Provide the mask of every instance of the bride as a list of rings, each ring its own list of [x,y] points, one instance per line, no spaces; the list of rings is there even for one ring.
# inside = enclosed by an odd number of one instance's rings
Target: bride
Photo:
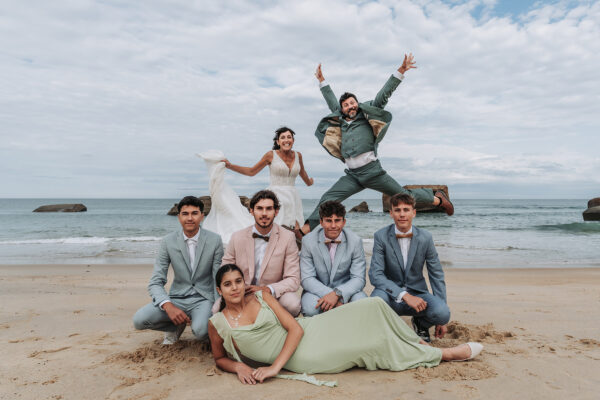
[[[270,170],[270,185],[267,189],[273,191],[277,196],[281,205],[278,215],[275,219],[275,223],[299,233],[304,220],[302,202],[295,186],[296,176],[300,176],[307,186],[311,186],[314,182],[313,178],[309,178],[303,164],[301,153],[292,150],[295,133],[287,127],[281,127],[275,131],[273,150],[268,152],[252,167],[245,167],[233,164],[226,159],[220,160],[225,163],[225,167],[238,173],[249,176],[254,176],[268,165]]]
[[[207,164],[209,171],[209,185],[212,204],[211,211],[204,220],[203,227],[221,235],[223,242],[228,243],[232,233],[253,224],[254,220],[250,213],[240,202],[238,197],[231,187],[224,181],[224,173],[226,168],[244,175],[253,176],[269,165],[270,171],[270,185],[268,189],[274,192],[278,197],[281,207],[277,216],[275,222],[282,226],[295,231],[297,236],[301,234],[300,227],[304,221],[303,210],[301,200],[295,186],[295,179],[299,174],[308,187],[314,183],[313,178],[309,178],[304,168],[301,153],[292,150],[295,132],[286,127],[281,127],[275,132],[273,150],[268,152],[252,167],[246,167],[235,165],[229,162],[221,151],[211,150],[198,154]]]

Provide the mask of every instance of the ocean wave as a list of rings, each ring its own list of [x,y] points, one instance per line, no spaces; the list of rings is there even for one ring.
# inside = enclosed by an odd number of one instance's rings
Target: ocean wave
[[[119,237],[115,238],[99,237],[74,237],[64,238],[42,239],[14,240],[0,241],[0,245],[30,244],[103,244],[113,242],[147,242],[158,241],[162,239],[161,237],[143,236],[137,237]]]
[[[537,225],[533,227],[536,229],[542,231],[563,231],[575,233],[600,233],[600,223],[596,222],[579,222],[575,223],[560,224],[544,225]]]
[[[475,250],[508,251],[515,251],[530,250],[532,249],[521,248],[512,246],[494,247],[488,247],[474,246],[464,245],[445,243],[436,243],[436,247],[456,248],[461,249]]]

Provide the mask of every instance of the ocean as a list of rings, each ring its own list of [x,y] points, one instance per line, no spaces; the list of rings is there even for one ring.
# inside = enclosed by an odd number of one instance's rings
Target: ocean
[[[153,263],[161,237],[179,227],[177,217],[165,215],[177,199],[0,199],[0,264],[130,264]],[[588,200],[475,200],[453,199],[455,215],[421,213],[413,220],[414,225],[426,229],[432,233],[442,264],[447,268],[471,267],[478,268],[600,267],[600,222],[583,222],[582,215]],[[383,213],[380,199],[367,200],[372,212],[364,214],[354,213],[347,215],[347,226],[363,238],[366,253],[371,255],[374,231],[392,223],[388,214]],[[89,211],[81,213],[32,213],[40,205],[57,203],[84,203]],[[317,203],[316,199],[303,200],[306,217]],[[350,199],[343,203],[349,208],[364,200]]]

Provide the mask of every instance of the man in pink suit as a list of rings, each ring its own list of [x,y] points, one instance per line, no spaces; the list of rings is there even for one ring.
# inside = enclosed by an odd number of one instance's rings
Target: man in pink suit
[[[268,290],[294,317],[299,314],[301,307],[300,298],[297,293],[300,283],[299,255],[294,233],[274,223],[274,219],[278,212],[280,207],[279,201],[274,193],[268,190],[263,190],[256,193],[250,201],[250,211],[255,220],[255,224],[249,227],[233,233],[229,242],[222,260],[222,264],[235,264],[243,270],[247,294],[262,290]]]

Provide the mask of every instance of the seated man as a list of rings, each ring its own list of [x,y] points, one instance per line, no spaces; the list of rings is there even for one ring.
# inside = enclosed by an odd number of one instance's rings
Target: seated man
[[[172,344],[176,342],[185,328],[186,324],[190,323],[192,331],[197,338],[202,340],[207,338],[207,325],[216,296],[214,276],[220,266],[223,253],[223,247],[220,235],[199,228],[203,217],[203,203],[195,196],[186,196],[178,204],[178,219],[183,229],[169,234],[162,240],[148,288],[152,302],[141,308],[134,314],[133,321],[136,329],[152,329],[166,332],[163,344]],[[168,295],[165,289],[169,265],[173,267],[174,279]]]
[[[313,316],[327,311],[343,304],[367,297],[362,290],[365,285],[366,265],[362,239],[345,227],[345,207],[339,201],[326,201],[319,207],[320,227],[312,231],[303,238],[300,258],[301,278],[301,283],[304,290],[301,300],[302,304],[302,312],[304,316]]]
[[[407,194],[396,194],[390,198],[390,215],[395,223],[377,231],[374,236],[374,245],[369,274],[371,284],[375,287],[371,295],[381,297],[400,315],[411,315],[414,329],[423,340],[430,342],[429,328],[435,324],[435,337],[442,338],[447,331],[446,325],[450,318],[450,312],[446,302],[446,290],[443,271],[430,233],[422,229],[412,226],[412,220],[416,216],[415,199]],[[423,265],[427,264],[427,271],[433,294],[429,293],[423,273]]]
[[[236,264],[243,272],[247,290],[246,294],[252,293],[259,290],[268,290],[294,317],[300,313],[300,299],[296,292],[299,288],[300,278],[298,250],[294,233],[274,223],[275,217],[278,213],[280,206],[278,199],[272,191],[263,190],[256,193],[250,201],[250,211],[254,218],[255,224],[249,227],[233,233],[226,249],[222,264]],[[214,305],[213,312],[218,311],[218,304]]]

